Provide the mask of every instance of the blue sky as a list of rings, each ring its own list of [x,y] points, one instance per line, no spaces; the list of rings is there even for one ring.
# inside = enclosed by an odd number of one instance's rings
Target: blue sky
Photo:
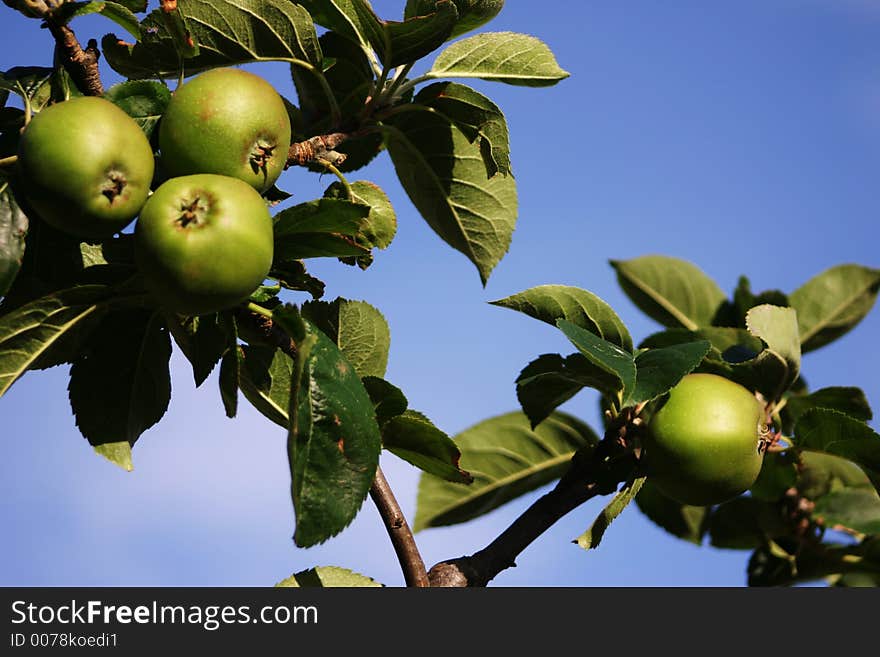
[[[880,128],[880,2],[873,0],[744,0],[724,3],[635,1],[629,2],[509,2],[489,29],[531,33],[548,43],[571,77],[552,89],[530,89],[476,82],[507,114],[521,213],[510,251],[484,289],[472,264],[436,239],[402,192],[386,156],[351,177],[375,181],[387,191],[399,215],[399,236],[366,273],[329,261],[313,261],[310,270],[327,282],[327,295],[367,300],[381,309],[392,327],[392,348],[387,378],[404,389],[412,405],[450,434],[517,406],[513,382],[521,368],[540,353],[571,351],[558,331],[486,303],[544,282],[574,285],[594,291],[617,310],[637,340],[658,329],[621,294],[607,261],[655,253],[690,259],[731,292],[740,274],[750,276],[755,289],[792,290],[826,268],[849,261],[878,268]],[[347,532],[320,547],[295,549],[283,432],[243,403],[235,421],[224,418],[214,376],[195,391],[188,366],[176,353],[172,365],[174,395],[166,418],[142,437],[135,450],[135,472],[125,474],[93,454],[72,423],[63,368],[25,375],[0,402],[4,458],[0,460],[0,518],[6,538],[0,547],[0,585],[269,585],[297,570],[317,565],[343,565],[395,586],[404,581],[370,502]],[[509,586],[743,586],[748,553],[696,547],[669,537],[630,507],[608,532],[599,549],[586,553],[571,543],[593,520],[602,504],[596,500],[570,514],[532,546],[494,584]],[[871,337],[880,334],[880,312],[876,310],[855,330],[828,348],[806,355],[802,369],[811,386],[856,385],[880,409],[879,357]],[[479,550],[513,520],[537,493],[465,525],[417,534],[427,564]],[[3,7],[0,67],[51,64],[52,47],[46,30]],[[413,518],[418,474],[390,455],[381,462],[408,517]],[[301,202],[318,196],[332,180],[292,169],[279,182]],[[252,66],[291,99],[295,96],[284,64]],[[596,397],[585,391],[564,407],[596,426]],[[83,41],[116,27],[98,17],[86,17],[73,24]],[[402,15],[403,0],[372,2],[386,19]],[[105,81],[117,80],[104,65]]]

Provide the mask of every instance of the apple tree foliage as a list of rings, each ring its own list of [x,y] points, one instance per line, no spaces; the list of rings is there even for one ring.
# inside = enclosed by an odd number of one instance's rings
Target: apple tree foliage
[[[390,157],[403,189],[437,237],[472,261],[483,284],[508,250],[517,218],[517,195],[504,113],[490,98],[466,84],[468,78],[532,87],[551,86],[568,77],[546,45],[532,35],[482,30],[504,3],[499,0],[409,0],[395,19],[379,18],[366,0],[179,0],[148,10],[146,0],[78,1],[3,0],[7,6],[59,29],[95,12],[112,22],[99,44],[103,61],[126,80],[100,92],[134,118],[158,152],[157,128],[172,93],[169,82],[213,68],[265,61],[288,62],[297,98],[285,99],[293,128],[291,163],[339,177],[321,197],[285,207],[274,213],[274,259],[268,280],[242,306],[189,318],[165,311],[146,294],[127,233],[102,241],[81,241],[51,228],[25,203],[14,161],[18,140],[30,116],[51,104],[94,91],[78,86],[70,66],[24,63],[0,74],[0,396],[27,372],[68,365],[70,401],[77,426],[95,451],[123,468],[132,469],[132,451],[143,432],[159,423],[171,400],[169,357],[176,348],[190,361],[197,387],[218,367],[219,400],[231,418],[242,399],[287,431],[296,546],[313,546],[341,533],[359,512],[376,477],[380,452],[387,449],[422,471],[414,529],[466,522],[555,481],[550,496],[565,497],[557,517],[594,495],[608,495],[608,505],[576,541],[586,549],[596,548],[610,523],[631,502],[653,522],[684,541],[748,551],[748,584],[783,585],[823,578],[836,585],[880,584],[880,437],[867,424],[873,413],[862,391],[847,386],[810,390],[801,371],[801,355],[843,337],[871,311],[880,286],[880,271],[852,263],[830,268],[792,291],[753,291],[744,276],[729,295],[692,263],[655,255],[610,262],[626,295],[663,329],[636,342],[615,310],[588,290],[558,285],[539,286],[493,302],[551,325],[571,342],[571,354],[537,354],[514,382],[522,410],[487,419],[452,438],[409,405],[404,392],[385,379],[391,332],[379,309],[362,300],[324,299],[325,285],[307,272],[312,258],[330,258],[365,269],[394,239],[397,217],[384,191],[366,179],[348,180],[377,157]],[[657,401],[690,372],[717,373],[745,386],[763,401],[774,433],[758,479],[746,494],[710,508],[685,506],[665,497],[639,469],[639,429]],[[371,586],[376,581],[336,567],[320,567],[280,581],[284,586]],[[604,424],[599,431],[557,408],[587,387],[601,392]],[[515,548],[494,567],[489,547],[468,563],[489,569],[468,581],[483,585],[513,560]],[[273,209],[290,196],[274,186],[263,195]],[[425,74],[410,78],[414,64],[429,60]]]

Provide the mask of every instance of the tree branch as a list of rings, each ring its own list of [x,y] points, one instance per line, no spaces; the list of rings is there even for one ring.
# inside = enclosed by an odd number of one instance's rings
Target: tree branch
[[[638,458],[622,442],[605,438],[590,454],[582,456],[576,455],[568,472],[553,489],[535,502],[501,534],[486,547],[472,555],[441,562],[431,568],[428,575],[432,587],[482,587],[504,570],[515,566],[515,559],[534,541],[565,515],[593,497],[613,493],[619,484],[632,477],[638,466]]]
[[[375,478],[370,490],[370,495],[380,514],[384,523],[404,574],[406,585],[410,587],[427,587],[431,585],[428,578],[423,560],[420,554],[409,526],[381,469],[377,467]]]
[[[304,141],[292,144],[289,149],[285,168],[292,166],[306,166],[320,161],[335,165],[340,165],[345,161],[346,155],[333,150],[353,135],[342,132],[331,133],[331,134],[314,136]]]
[[[87,95],[98,96],[103,94],[103,88],[98,67],[99,54],[96,39],[90,39],[85,49],[82,48],[73,31],[68,26],[56,22],[51,16],[46,16],[45,23],[56,41],[57,50],[62,64],[80,91]]]

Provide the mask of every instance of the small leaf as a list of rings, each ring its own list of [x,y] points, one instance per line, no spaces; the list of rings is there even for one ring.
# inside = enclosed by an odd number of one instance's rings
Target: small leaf
[[[374,478],[381,449],[381,438],[372,403],[354,369],[332,341],[307,320],[301,318],[291,306],[273,312],[275,322],[296,341],[297,350],[291,380],[289,416],[288,453],[292,477],[291,492],[296,515],[295,544],[300,547],[308,547],[325,541],[340,532],[351,523],[364,501]]]
[[[418,211],[438,236],[453,248],[464,254],[477,268],[484,286],[491,272],[508,250],[517,217],[517,193],[514,177],[496,175],[488,179],[478,145],[472,144],[461,130],[442,116],[426,108],[411,104],[411,110],[387,119],[384,126],[387,146],[399,180]]]
[[[222,401],[225,413],[228,418],[233,418],[236,416],[238,407],[238,390],[240,386],[240,370],[241,360],[238,348],[226,351],[221,360],[218,382]]]
[[[93,445],[126,441],[133,446],[142,433],[157,423],[167,410],[171,395],[169,364],[171,345],[168,331],[160,314],[151,310],[133,309],[113,313],[104,318],[86,342],[80,356],[73,364],[70,371],[69,396],[77,426],[84,437]]]
[[[796,309],[803,352],[815,350],[833,341],[850,331],[866,316],[875,303],[880,287],[880,269],[873,269],[853,264],[846,264],[830,268],[813,278],[789,295],[790,305]]]
[[[370,208],[362,204],[340,199],[323,198],[297,205],[279,212],[274,218],[274,258],[273,269],[291,260],[314,257],[335,257],[366,254],[370,250],[357,243],[356,239],[362,224],[370,214]]]
[[[363,46],[369,46],[380,52],[384,47],[385,36],[380,21],[367,0],[301,0],[301,4],[308,10],[315,22]]]
[[[370,578],[347,569],[333,566],[324,566],[298,572],[279,582],[274,586],[282,587],[382,587],[383,585]]]
[[[871,481],[860,467],[848,459],[821,452],[804,451],[799,454],[800,468],[796,485],[799,493],[810,500],[816,501],[833,492],[843,489],[872,489]]]
[[[819,451],[848,459],[860,466],[876,488],[880,491],[880,436],[867,425],[860,421],[836,411],[825,409],[812,409],[801,416],[795,426],[795,445],[800,449]]]
[[[446,48],[437,58],[427,76],[434,78],[456,77],[463,78],[475,78],[531,87],[551,86],[568,77],[569,73],[560,68],[553,54],[545,44],[533,36],[509,32],[486,32],[457,41]]]
[[[268,276],[277,280],[282,287],[288,289],[308,292],[314,299],[319,299],[324,295],[325,283],[307,273],[304,263],[300,260],[287,260],[282,263],[274,262]]]
[[[711,345],[708,340],[643,351],[635,357],[636,375],[636,384],[630,397],[622,403],[625,407],[652,400],[669,391],[686,375],[693,371],[700,363],[709,351]]]
[[[633,351],[632,339],[626,327],[615,312],[607,303],[591,292],[574,287],[559,285],[541,285],[499,300],[490,302],[494,305],[518,311],[555,326],[560,319],[564,319],[627,351]]]
[[[449,38],[455,38],[484,25],[497,15],[504,6],[504,0],[453,0],[458,11],[458,18],[455,28]],[[404,14],[406,18],[429,13],[434,10],[438,0],[407,0]]]
[[[777,504],[746,497],[739,497],[716,507],[709,519],[709,530],[711,546],[728,549],[754,549],[766,543],[767,539],[777,539],[788,535],[792,532],[781,515]]]
[[[611,261],[623,290],[640,310],[666,327],[693,330],[710,326],[721,304],[725,302],[726,296],[716,283],[690,262],[664,256],[643,256],[627,261]]]
[[[793,487],[797,486],[798,470],[796,463],[796,455],[791,449],[783,453],[768,452],[764,454],[761,469],[757,478],[748,491],[753,498],[771,502],[775,502],[779,500]]]
[[[383,447],[399,457],[425,472],[450,482],[469,484],[473,481],[473,477],[459,467],[461,453],[451,438],[436,427],[423,415],[414,411],[406,411],[387,422],[382,431]]]
[[[110,298],[111,290],[108,286],[95,285],[72,288],[48,295],[13,311],[0,318],[0,398],[10,386],[28,370],[49,354],[53,348],[61,342],[65,335],[75,330],[81,324],[105,311],[105,302]]]
[[[378,423],[381,428],[392,419],[403,414],[407,410],[408,401],[402,391],[397,387],[381,378],[372,376],[367,376],[361,379],[374,406]]]
[[[261,414],[285,429],[289,427],[289,409],[293,360],[277,348],[254,345],[249,345],[242,348],[242,362],[239,367],[239,385],[244,396]]]
[[[8,292],[22,265],[26,244],[26,237],[29,223],[27,217],[18,205],[8,185],[0,179],[0,298]]]
[[[78,17],[90,14],[98,13],[115,22],[129,33],[133,38],[138,39],[141,35],[139,22],[137,17],[125,3],[121,3],[99,0],[88,2],[66,2],[53,12],[53,18],[59,22],[65,24]]]
[[[612,396],[620,395],[621,399],[628,399],[635,389],[636,381],[636,368],[633,355],[621,349],[615,345],[596,336],[571,322],[564,320],[557,320],[557,325],[566,336],[591,363],[615,379],[609,379],[613,382],[610,388],[600,390],[605,394]]]
[[[813,514],[814,518],[821,519],[827,527],[834,529],[841,527],[853,531],[865,534],[880,534],[880,497],[875,490],[857,489],[845,489],[833,492],[821,498],[817,503]]]
[[[441,0],[436,3],[434,12],[425,15],[412,17],[402,22],[394,21],[381,21],[382,27],[385,34],[384,48],[376,49],[383,64],[389,68],[414,62],[434,51],[444,43],[451,34],[458,18],[458,11],[450,0]]]
[[[420,479],[416,515],[414,525],[416,531],[430,527],[449,525],[465,522],[485,514],[516,498],[557,479],[569,468],[571,459],[577,451],[597,444],[599,439],[589,427],[570,415],[557,412],[532,431],[527,417],[518,411],[485,420],[452,438],[462,454],[460,466],[473,476],[475,482],[469,486],[448,482],[424,473]]]
[[[262,61],[301,61],[319,69],[323,58],[314,25],[308,13],[301,5],[282,0],[177,0],[177,19],[169,26],[168,15],[160,9],[153,10],[141,23],[142,38],[133,45],[119,40],[115,35],[109,34],[102,39],[102,52],[110,66],[121,75],[132,79],[177,77],[182,64],[177,50],[180,43],[187,49],[184,70],[190,75],[215,67]],[[187,36],[192,38],[193,47],[189,47]],[[190,34],[177,34],[181,29]]]
[[[858,420],[865,422],[870,421],[873,417],[872,411],[863,391],[854,387],[827,387],[805,395],[793,395],[788,398],[782,411],[783,425],[783,432],[791,432],[799,417],[812,408],[824,408],[838,411]]]
[[[700,546],[706,530],[706,525],[710,509],[706,507],[684,505],[666,496],[648,479],[636,496],[636,504],[646,517],[664,530],[677,537]]]
[[[111,442],[93,445],[94,452],[100,456],[102,456],[112,463],[129,472],[134,469],[132,458],[132,445],[126,440],[116,442]]]
[[[382,189],[375,184],[365,181],[357,181],[351,184],[352,198],[347,200],[370,207],[369,212],[359,228],[357,239],[364,246],[370,249],[374,247],[385,250],[391,243],[397,231],[397,222],[396,215],[388,197]],[[330,198],[345,199],[345,190],[341,183],[337,182],[330,186],[323,196]]]
[[[564,358],[558,354],[544,354],[523,369],[516,381],[517,397],[533,428],[537,426],[555,410],[585,387],[590,387],[600,390],[616,390],[619,385],[618,377],[593,364],[579,353]]]
[[[172,316],[168,317],[168,326],[176,343],[192,365],[195,385],[199,387],[208,377],[227,349],[228,345],[229,319],[223,315],[215,314],[191,317],[184,317]]]
[[[800,372],[801,348],[798,336],[797,316],[795,309],[766,305],[751,308],[746,317],[747,328],[754,335],[760,338],[767,344],[767,348],[757,356],[761,367],[765,361],[771,365],[773,378],[768,381],[762,390],[769,399],[780,399],[782,395],[797,379]]]
[[[625,485],[621,489],[606,506],[588,530],[574,541],[583,549],[594,549],[598,547],[605,532],[610,525],[636,496],[646,480],[643,476]]]
[[[498,106],[488,98],[470,87],[452,82],[438,82],[421,89],[414,99],[415,103],[434,109],[458,127],[471,143],[478,143],[488,178],[500,173],[506,176],[511,174],[509,132],[504,114]]]
[[[302,305],[302,315],[328,336],[338,347],[360,377],[372,376],[383,377],[387,367],[391,336],[387,322],[379,310],[365,302],[338,298],[332,302],[310,301]]]
[[[158,82],[143,80],[135,80],[116,84],[105,91],[104,97],[123,109],[142,129],[147,136],[151,136],[167,106],[171,99],[171,93],[167,86]]]

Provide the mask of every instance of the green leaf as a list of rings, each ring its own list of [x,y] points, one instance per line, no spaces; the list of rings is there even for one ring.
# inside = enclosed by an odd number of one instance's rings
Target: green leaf
[[[598,547],[605,532],[610,525],[630,503],[635,497],[647,479],[642,477],[623,486],[606,506],[588,530],[574,541],[583,549],[594,549]]]
[[[816,501],[829,494],[844,489],[872,489],[872,482],[860,467],[848,459],[820,452],[804,451],[799,454],[800,462],[797,484],[798,492],[805,497],[811,500]]]
[[[414,62],[429,54],[438,48],[449,38],[458,19],[458,13],[454,4],[447,0],[437,1],[434,13],[409,18],[403,22],[391,21],[381,21],[382,27],[385,34],[383,48],[376,49],[384,66],[390,68]]]
[[[745,327],[745,317],[750,309],[759,305],[768,304],[786,307],[790,305],[787,296],[779,290],[769,290],[756,295],[751,290],[751,283],[747,277],[741,276],[734,291],[733,300],[725,303],[715,319],[716,326]]]
[[[795,444],[797,448],[823,452],[848,459],[860,466],[876,488],[880,491],[880,436],[867,425],[860,421],[836,411],[821,408],[808,411],[799,418],[795,426]]]
[[[710,326],[721,304],[725,302],[726,296],[716,283],[692,263],[671,257],[651,255],[624,261],[610,261],[616,271],[619,283],[624,291],[640,310],[666,327],[693,330]]]
[[[420,479],[414,527],[416,531],[430,527],[449,525],[465,522],[485,514],[516,498],[557,479],[568,469],[572,458],[577,451],[597,444],[599,439],[589,427],[570,415],[557,412],[532,431],[527,417],[518,411],[485,420],[457,435],[453,439],[462,453],[460,466],[473,476],[475,482],[469,486],[448,482],[425,473]]]
[[[225,413],[228,418],[233,418],[237,415],[238,403],[238,392],[240,385],[241,373],[241,355],[238,347],[233,347],[225,352],[221,360],[218,382]]]
[[[239,367],[239,386],[245,398],[264,416],[285,429],[289,428],[289,416],[290,394],[292,382],[293,360],[277,348],[258,345],[249,345],[242,348],[242,361]]]
[[[0,179],[0,298],[6,295],[16,277],[21,267],[26,246],[26,237],[29,223],[27,217],[21,209],[15,199],[9,186]]]
[[[53,68],[30,66],[16,66],[0,74],[0,90],[14,93],[24,98],[33,99],[47,88],[50,79],[54,72]],[[37,107],[41,107],[43,103],[39,103]]]
[[[103,312],[112,292],[111,287],[100,285],[78,287],[53,293],[21,307],[0,318],[0,397],[28,370],[49,354],[54,347],[61,343],[66,334],[73,331],[81,324]]]
[[[733,549],[754,549],[766,543],[767,540],[786,536],[792,533],[777,504],[746,497],[740,497],[717,506],[709,518],[709,532],[711,545],[718,548]]]
[[[629,332],[619,317],[607,303],[592,293],[579,288],[561,285],[541,285],[490,303],[494,305],[518,311],[555,326],[560,319],[566,320],[627,351],[632,351],[633,345]]]
[[[414,99],[415,103],[434,109],[455,125],[471,142],[479,145],[487,176],[491,177],[498,173],[509,176],[511,172],[509,134],[505,116],[499,107],[488,98],[470,87],[452,82],[438,82],[421,89]]]
[[[343,116],[354,116],[366,103],[375,77],[367,55],[359,45],[335,32],[327,32],[318,39],[324,56],[323,73]],[[300,138],[320,134],[326,134],[333,130],[330,101],[318,77],[312,72],[295,65],[291,65],[291,74],[296,88],[298,101],[304,123],[301,136],[294,126],[294,131]],[[346,141],[338,150],[351,155]],[[342,165],[345,171],[347,162]]]
[[[830,268],[810,280],[789,295],[790,305],[796,309],[803,352],[815,350],[835,340],[850,331],[866,316],[875,303],[880,287],[880,269],[874,269],[853,264],[846,264]]]
[[[855,489],[845,489],[833,492],[821,498],[817,503],[813,514],[814,518],[821,519],[828,528],[835,529],[843,528],[865,534],[880,534],[880,497],[875,490]]]
[[[308,10],[315,22],[365,47],[369,46],[381,52],[384,48],[385,37],[380,20],[373,11],[368,0],[301,0],[301,4]]]
[[[385,127],[386,143],[398,177],[413,204],[431,227],[446,243],[463,254],[475,264],[485,285],[491,272],[508,250],[517,217],[517,193],[514,177],[497,175],[488,179],[478,146],[471,143],[462,131],[442,116],[428,108],[412,105],[410,109],[387,120]]]
[[[877,541],[870,538],[860,544],[843,546],[804,542],[787,542],[785,548],[779,543],[771,543],[755,550],[748,563],[748,586],[780,586],[819,580],[832,576],[861,573],[874,574],[880,573],[880,555],[877,546]]]
[[[167,320],[169,329],[178,346],[192,365],[195,385],[199,387],[208,377],[229,346],[229,324],[232,320],[224,315],[216,314],[191,317],[168,316]]]
[[[473,477],[459,467],[461,452],[449,436],[435,426],[423,414],[413,411],[406,411],[387,422],[382,429],[383,447],[399,457],[425,472],[450,482],[469,484],[473,481]]]
[[[111,313],[103,319],[86,342],[80,356],[71,366],[68,392],[77,427],[85,438],[93,445],[126,442],[133,446],[142,433],[157,423],[167,410],[171,394],[169,363],[171,352],[171,341],[162,316],[153,310],[133,309]]]
[[[700,546],[705,531],[710,509],[706,507],[684,505],[666,496],[648,479],[636,496],[636,504],[645,516],[654,523],[672,535]]]
[[[366,376],[361,379],[374,406],[378,423],[381,429],[392,419],[403,414],[407,410],[408,401],[400,389],[382,378],[371,376]]]
[[[371,209],[363,204],[341,199],[322,198],[297,205],[280,212],[274,217],[275,248],[273,268],[291,260],[315,257],[336,257],[366,254],[370,250],[357,243],[356,238],[363,223],[369,215]]]
[[[632,394],[622,405],[628,406],[650,401],[669,391],[686,375],[693,371],[700,363],[711,347],[708,340],[643,351],[635,357],[636,381]]]
[[[809,410],[815,408],[824,408],[838,411],[858,420],[865,422],[869,421],[873,418],[873,414],[865,394],[861,389],[853,387],[827,387],[805,395],[793,395],[787,398],[786,404],[781,413],[783,421],[783,432],[791,432],[799,417]]]
[[[551,86],[568,77],[569,73],[560,68],[551,50],[540,40],[530,35],[507,32],[486,32],[457,41],[446,48],[437,58],[427,76],[431,78],[444,78],[449,77],[474,78],[532,87]]]
[[[734,363],[752,359],[765,348],[763,342],[743,328],[719,327],[704,327],[694,331],[679,328],[667,329],[650,335],[639,344],[639,348],[654,349],[706,340],[710,342],[711,348],[707,358],[722,362]]]
[[[484,25],[497,15],[503,7],[505,0],[453,0],[458,11],[458,18],[455,28],[449,38],[451,39]],[[406,18],[429,13],[434,10],[437,0],[407,0],[404,14]]]
[[[132,458],[132,445],[126,440],[121,441],[103,443],[101,444],[93,445],[93,449],[96,454],[105,458],[112,463],[129,472],[134,469]]]
[[[385,250],[392,242],[397,230],[397,223],[396,214],[387,195],[379,186],[367,181],[357,181],[351,184],[352,195],[350,199],[346,199],[346,191],[340,182],[332,184],[325,192],[324,197],[349,200],[369,207],[369,213],[360,226],[357,240],[363,246],[370,249],[374,247]]]
[[[124,29],[134,38],[138,39],[141,35],[139,21],[130,8],[121,3],[105,1],[92,1],[90,2],[67,2],[61,6],[60,11],[56,10],[53,15],[62,22],[66,23],[80,16],[98,13],[111,20]]]
[[[387,322],[379,310],[365,302],[338,298],[332,302],[310,301],[302,305],[302,315],[311,322],[334,342],[347,360],[354,368],[360,377],[372,376],[383,377],[387,367],[391,336]]]
[[[747,329],[767,344],[767,348],[758,355],[759,367],[763,368],[765,363],[769,366],[770,375],[765,378],[765,386],[761,389],[769,399],[780,399],[782,395],[799,377],[801,356],[801,346],[798,336],[797,315],[795,309],[766,305],[751,308],[746,317]]]
[[[319,299],[324,295],[325,283],[307,273],[304,263],[300,260],[288,260],[284,262],[274,262],[268,276],[278,281],[283,288],[307,292],[315,299]]]
[[[537,426],[555,410],[585,387],[591,387],[601,391],[616,390],[619,386],[619,380],[617,376],[608,373],[585,358],[582,354],[578,353],[564,358],[558,354],[545,354],[530,363],[522,371],[516,381],[518,399],[533,428]]]
[[[185,59],[184,70],[188,76],[214,67],[264,61],[301,61],[319,70],[323,58],[314,25],[307,11],[300,5],[284,0],[178,0],[179,17],[184,21],[199,54]],[[141,22],[142,38],[133,45],[118,40],[115,35],[109,34],[102,39],[102,51],[110,66],[123,76],[134,79],[177,77],[181,67],[175,31],[169,28],[164,11],[156,8]]]
[[[171,93],[167,86],[159,82],[144,80],[135,80],[116,84],[105,91],[104,97],[123,109],[126,113],[134,119],[148,137],[152,135],[171,98]]]
[[[606,389],[599,390],[609,396],[614,397],[619,395],[622,400],[628,399],[635,390],[636,380],[636,368],[633,355],[565,319],[557,320],[557,326],[589,361],[609,376],[607,380],[611,385]]]
[[[795,461],[797,456],[792,449],[782,453],[774,452],[768,452],[764,454],[761,469],[757,478],[749,490],[750,495],[754,498],[770,502],[779,501],[789,490],[797,485],[798,469]]]
[[[375,475],[381,449],[381,438],[372,403],[355,370],[332,341],[307,320],[303,319],[292,309],[286,307],[273,313],[275,321],[296,341],[297,351],[292,374],[289,416],[288,452],[292,478],[291,492],[296,515],[295,544],[306,547],[321,543],[340,532],[351,523],[366,497]]]
[[[383,585],[370,578],[347,569],[333,566],[326,566],[300,571],[277,583],[275,587],[382,587]]]

